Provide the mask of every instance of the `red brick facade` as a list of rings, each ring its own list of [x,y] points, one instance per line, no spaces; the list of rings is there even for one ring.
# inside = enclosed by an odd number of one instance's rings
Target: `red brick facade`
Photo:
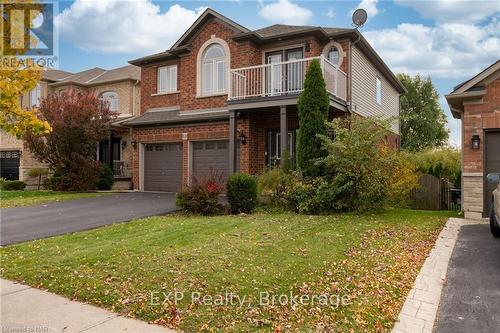
[[[471,149],[471,139],[473,135],[479,135],[480,139],[484,143],[484,129],[500,129],[500,78],[486,86],[486,93],[483,97],[482,102],[472,103],[464,105],[464,111],[462,116],[463,136],[463,173],[470,173],[483,172],[483,150],[484,144],[482,144],[480,149]]]
[[[236,43],[232,38],[236,31],[225,23],[213,17],[203,25],[189,42],[191,50],[188,54],[182,55],[178,60],[148,64],[142,66],[141,84],[141,114],[152,108],[178,106],[181,112],[204,109],[221,108],[227,106],[227,95],[207,97],[197,97],[197,68],[198,54],[202,46],[213,37],[223,39],[228,45],[230,52],[230,69],[262,64],[265,50],[269,48],[286,48],[286,45],[304,45],[309,44],[310,49],[304,53],[304,57],[312,57],[321,55],[327,42],[320,42],[313,36],[267,45],[261,48],[251,42]],[[266,139],[267,131],[271,129],[279,129],[279,109],[275,108],[266,112],[252,113],[242,113],[237,121],[238,130],[246,136],[246,144],[240,147],[240,155],[239,167],[241,172],[256,174],[262,171],[266,164]],[[189,176],[188,158],[189,152],[189,140],[210,139],[229,139],[229,120],[223,122],[166,127],[144,128],[138,128],[134,130],[135,140],[139,143],[168,142],[183,142],[183,183],[187,184]],[[169,94],[157,95],[157,77],[158,67],[177,63],[178,92]],[[342,71],[348,73],[349,63],[350,41],[346,40],[336,41],[341,44],[344,57],[341,66]],[[133,183],[135,189],[139,188],[139,148],[134,152],[133,173]],[[298,128],[298,119],[295,111],[292,107],[288,117],[289,130]],[[187,133],[187,140],[182,140],[183,133]]]

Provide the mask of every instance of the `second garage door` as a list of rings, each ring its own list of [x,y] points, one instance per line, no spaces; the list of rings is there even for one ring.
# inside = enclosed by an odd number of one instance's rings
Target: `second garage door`
[[[20,162],[19,158],[20,156],[19,151],[0,151],[0,177],[9,180],[19,180],[19,170]]]
[[[500,131],[486,131],[485,134],[485,175],[492,173],[500,173]],[[492,193],[498,184],[489,182],[485,180],[485,203],[484,207],[485,211],[485,215],[489,215],[491,203]]]
[[[166,144],[146,144],[144,154],[144,190],[149,191],[156,191],[175,192],[180,190],[182,182],[182,143],[170,143]]]
[[[217,140],[219,141],[214,141],[192,142],[192,179],[196,179],[200,180],[208,176],[212,171],[216,171],[222,173],[224,178],[227,178],[229,171],[229,144],[228,140]]]

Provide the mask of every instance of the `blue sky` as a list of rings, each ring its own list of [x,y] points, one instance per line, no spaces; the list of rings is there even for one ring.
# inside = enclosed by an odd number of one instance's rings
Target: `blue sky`
[[[367,10],[369,19],[361,31],[394,72],[419,73],[426,76],[430,75],[437,87],[441,97],[441,103],[449,119],[450,144],[460,145],[460,122],[452,118],[442,95],[450,92],[453,86],[470,77],[500,58],[500,1],[471,1],[455,0],[415,1],[399,0],[389,1],[369,0],[347,1],[295,1],[291,0],[249,1],[240,0],[220,1],[83,0],[59,1],[59,15],[57,19],[59,34],[59,69],[71,71],[79,71],[94,67],[113,68],[126,65],[128,60],[168,49],[206,7],[210,7],[248,28],[253,29],[276,23],[341,27],[351,27],[350,15],[355,8],[361,7]]]

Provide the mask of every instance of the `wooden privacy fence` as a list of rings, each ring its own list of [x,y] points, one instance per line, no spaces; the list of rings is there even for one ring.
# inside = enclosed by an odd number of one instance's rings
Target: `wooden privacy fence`
[[[442,180],[435,176],[424,174],[419,178],[419,187],[411,192],[410,197],[413,208],[427,210],[460,210],[460,189],[453,188],[453,184],[445,180]]]

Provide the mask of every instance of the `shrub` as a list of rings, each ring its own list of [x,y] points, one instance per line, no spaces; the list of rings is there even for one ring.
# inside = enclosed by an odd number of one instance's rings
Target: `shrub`
[[[113,171],[109,165],[105,164],[101,164],[100,166],[98,178],[96,184],[96,188],[100,190],[109,190],[111,189],[114,182],[114,176]]]
[[[61,173],[59,170],[55,170],[55,171],[52,175],[52,176],[45,178],[42,183],[44,188],[50,190],[55,191],[59,190],[61,181]]]
[[[245,213],[251,213],[255,209],[257,201],[257,183],[254,177],[247,174],[237,173],[230,176],[226,185],[227,191],[227,195],[231,210],[232,214]]]
[[[200,181],[197,179],[193,179],[193,184],[178,192],[176,196],[176,205],[180,207],[184,212],[200,215],[215,215],[221,213],[224,207],[219,202],[219,196],[222,192],[224,187],[222,173],[212,171]]]
[[[404,207],[408,207],[409,202],[408,202],[411,191],[417,188],[420,174],[415,163],[410,154],[401,153],[395,157],[394,163],[392,171],[392,176],[390,181],[388,194],[389,198],[389,203],[393,206]]]
[[[9,191],[15,191],[24,190],[27,184],[22,181],[16,180],[6,180],[1,183],[2,189],[2,190]]]
[[[389,194],[394,175],[394,170],[399,168],[398,153],[395,149],[390,148],[385,140],[390,133],[389,128],[389,122],[374,118],[365,118],[354,115],[350,119],[336,119],[329,125],[335,134],[335,139],[326,136],[322,136],[324,147],[328,155],[319,162],[324,166],[326,180],[336,193],[334,206],[336,210],[355,211],[366,211],[379,209],[389,202]]]
[[[265,172],[258,177],[257,184],[257,191],[259,200],[264,203],[271,206],[278,207],[282,207],[286,205],[282,202],[283,196],[282,194],[285,189],[287,183],[291,181],[292,175],[285,173],[283,169],[278,167],[269,170]]]
[[[95,189],[97,180],[96,176],[99,169],[99,162],[83,159],[78,159],[80,162],[80,168],[76,169],[72,166],[69,171],[62,169],[56,169],[52,177],[47,178],[43,183],[45,188],[56,191],[89,191]]]
[[[33,178],[37,178],[38,183],[37,185],[37,189],[40,190],[41,185],[42,181],[42,177],[48,175],[48,169],[46,168],[33,168],[29,170],[28,175],[29,177]]]

